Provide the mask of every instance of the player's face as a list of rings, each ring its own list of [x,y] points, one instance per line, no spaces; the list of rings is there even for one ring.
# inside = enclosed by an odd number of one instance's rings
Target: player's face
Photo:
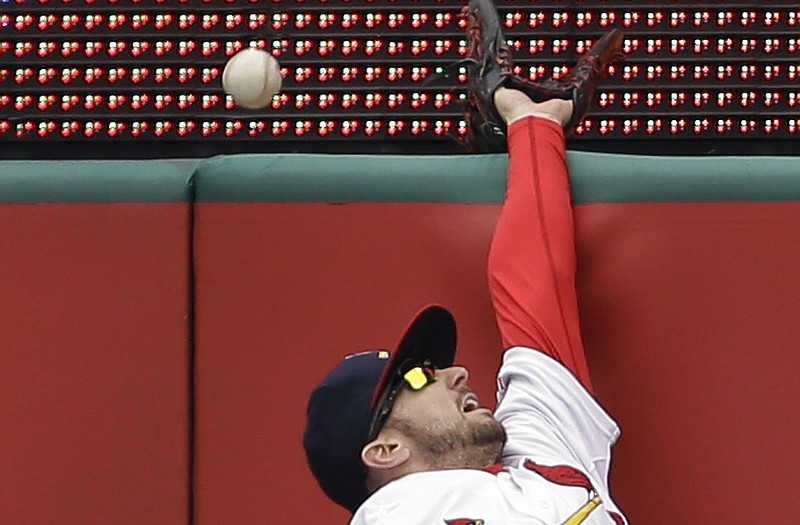
[[[468,384],[469,372],[464,368],[455,366],[436,371],[436,381],[418,391],[403,389],[397,398],[385,426],[400,430],[409,437],[420,452],[429,455],[433,468],[474,467],[483,467],[497,462],[505,440],[504,428],[495,420],[491,410],[481,405],[479,400]]]

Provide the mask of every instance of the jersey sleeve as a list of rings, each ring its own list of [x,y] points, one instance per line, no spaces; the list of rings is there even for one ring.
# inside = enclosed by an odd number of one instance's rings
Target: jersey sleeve
[[[587,475],[603,499],[610,501],[608,482],[612,446],[621,434],[618,425],[571,373],[553,358],[529,348],[516,347],[506,351],[499,375],[498,405],[495,415],[506,430],[508,438],[503,453],[503,464],[516,465],[526,458],[551,466],[564,465],[578,469]]]

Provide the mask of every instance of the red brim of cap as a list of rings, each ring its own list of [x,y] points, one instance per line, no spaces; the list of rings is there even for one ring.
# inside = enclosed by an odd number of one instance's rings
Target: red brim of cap
[[[388,361],[380,377],[372,398],[371,404],[373,411],[381,397],[395,375],[397,369],[401,364],[410,359],[421,362],[428,360],[436,368],[446,368],[452,366],[455,357],[457,334],[455,319],[448,309],[434,303],[423,308],[413,317]]]

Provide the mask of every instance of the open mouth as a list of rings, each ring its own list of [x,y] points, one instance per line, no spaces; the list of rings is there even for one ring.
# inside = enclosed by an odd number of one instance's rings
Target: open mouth
[[[473,394],[469,394],[464,397],[462,404],[462,410],[464,413],[468,413],[480,408],[478,397]]]

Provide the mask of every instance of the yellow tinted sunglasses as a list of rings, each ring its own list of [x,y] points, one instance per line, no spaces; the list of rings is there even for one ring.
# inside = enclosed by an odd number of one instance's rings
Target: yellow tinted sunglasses
[[[414,364],[410,362],[405,363],[399,367],[395,378],[389,385],[385,399],[376,409],[370,429],[368,441],[372,441],[377,435],[383,427],[391,412],[394,403],[403,386],[406,386],[413,391],[419,391],[436,381],[435,368],[427,361],[421,364]]]
[[[420,390],[435,381],[435,371],[432,367],[424,366],[414,366],[404,373],[402,375],[402,379],[406,384],[407,386],[413,390]]]

